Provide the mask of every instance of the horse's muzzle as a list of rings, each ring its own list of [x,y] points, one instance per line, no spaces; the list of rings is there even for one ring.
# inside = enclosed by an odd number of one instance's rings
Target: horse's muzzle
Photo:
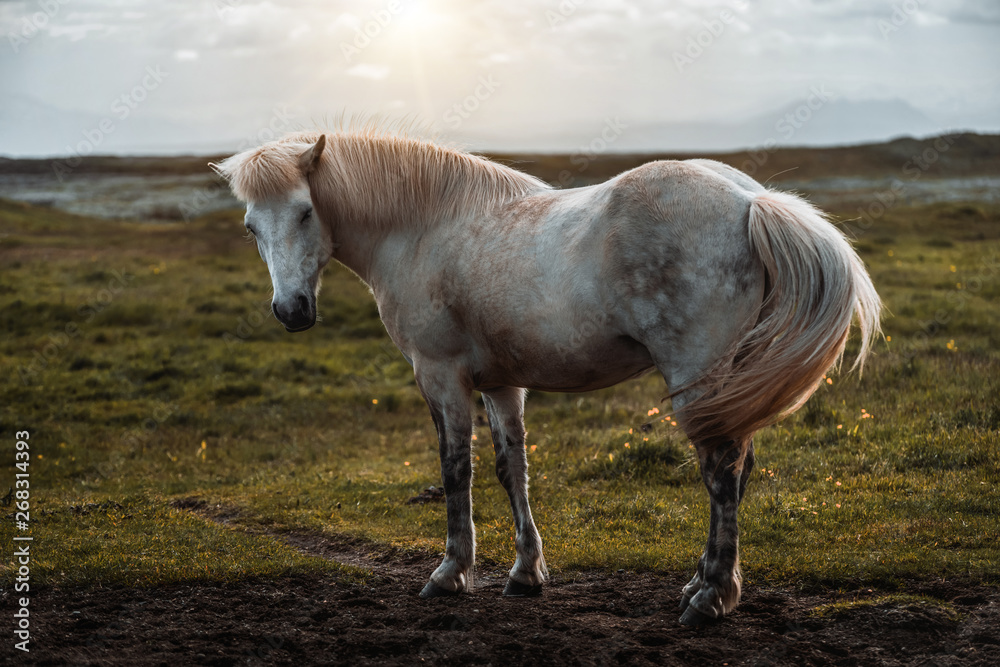
[[[289,304],[280,304],[272,301],[272,310],[277,320],[285,327],[288,332],[301,332],[310,328],[316,323],[316,309],[314,301],[304,294],[300,294]]]

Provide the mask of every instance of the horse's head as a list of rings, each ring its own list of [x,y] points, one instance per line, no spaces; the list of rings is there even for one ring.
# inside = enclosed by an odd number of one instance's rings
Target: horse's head
[[[320,135],[316,143],[307,148],[287,146],[290,150],[298,151],[293,167],[286,163],[279,174],[270,173],[260,165],[251,165],[256,177],[249,184],[237,181],[247,170],[245,165],[254,161],[253,157],[238,161],[244,153],[214,167],[230,180],[236,194],[248,202],[244,223],[245,227],[254,237],[261,257],[268,267],[273,287],[272,311],[279,322],[290,332],[304,331],[315,324],[317,314],[316,303],[322,271],[333,253],[333,239],[328,225],[323,224],[314,210],[307,177],[320,163],[326,142],[326,135]],[[282,187],[261,187],[257,196],[246,192],[246,186],[256,180],[269,178],[281,182]]]

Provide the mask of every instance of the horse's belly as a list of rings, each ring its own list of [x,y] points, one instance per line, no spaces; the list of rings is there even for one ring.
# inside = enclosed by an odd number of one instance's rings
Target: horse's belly
[[[580,336],[566,338],[559,342],[537,339],[531,344],[514,344],[497,341],[490,348],[481,373],[477,374],[477,389],[485,389],[501,386],[513,386],[542,391],[565,392],[578,392],[596,390],[614,385],[649,371],[655,365],[646,348],[631,338],[624,336],[604,338]]]

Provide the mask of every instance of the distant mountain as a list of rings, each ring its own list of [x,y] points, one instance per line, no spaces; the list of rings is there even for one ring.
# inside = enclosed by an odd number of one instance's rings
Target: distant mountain
[[[764,146],[770,143],[783,146],[837,146],[883,141],[902,136],[925,136],[947,131],[908,103],[899,99],[853,101],[842,99],[824,101],[815,96],[740,122],[688,122],[627,125],[607,147],[606,152],[727,151]],[[535,131],[514,138],[483,134],[462,136],[458,139],[467,146],[488,150],[547,152],[577,152],[594,141],[598,146],[603,127],[595,125],[593,137],[578,133],[571,134],[562,129],[549,132]]]

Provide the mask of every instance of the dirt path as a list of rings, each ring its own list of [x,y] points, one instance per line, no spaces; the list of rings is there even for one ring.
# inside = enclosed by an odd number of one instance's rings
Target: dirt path
[[[420,600],[417,594],[436,562],[435,555],[409,552],[375,553],[359,541],[296,533],[283,538],[304,551],[374,570],[368,585],[349,584],[328,578],[304,577],[225,584],[178,585],[149,589],[46,590],[32,595],[32,652],[16,656],[15,664],[54,665],[300,665],[323,664],[380,665],[649,665],[1000,665],[1000,592],[992,588],[959,588],[949,584],[924,584],[908,593],[923,593],[951,603],[957,613],[929,604],[866,606],[835,617],[819,618],[809,612],[819,605],[863,597],[871,593],[821,597],[751,586],[736,613],[721,623],[695,630],[678,625],[676,607],[682,576],[624,572],[555,577],[540,599],[503,599],[504,570],[480,569],[475,593],[452,599]],[[0,602],[5,618],[13,607],[11,591],[5,591]]]

